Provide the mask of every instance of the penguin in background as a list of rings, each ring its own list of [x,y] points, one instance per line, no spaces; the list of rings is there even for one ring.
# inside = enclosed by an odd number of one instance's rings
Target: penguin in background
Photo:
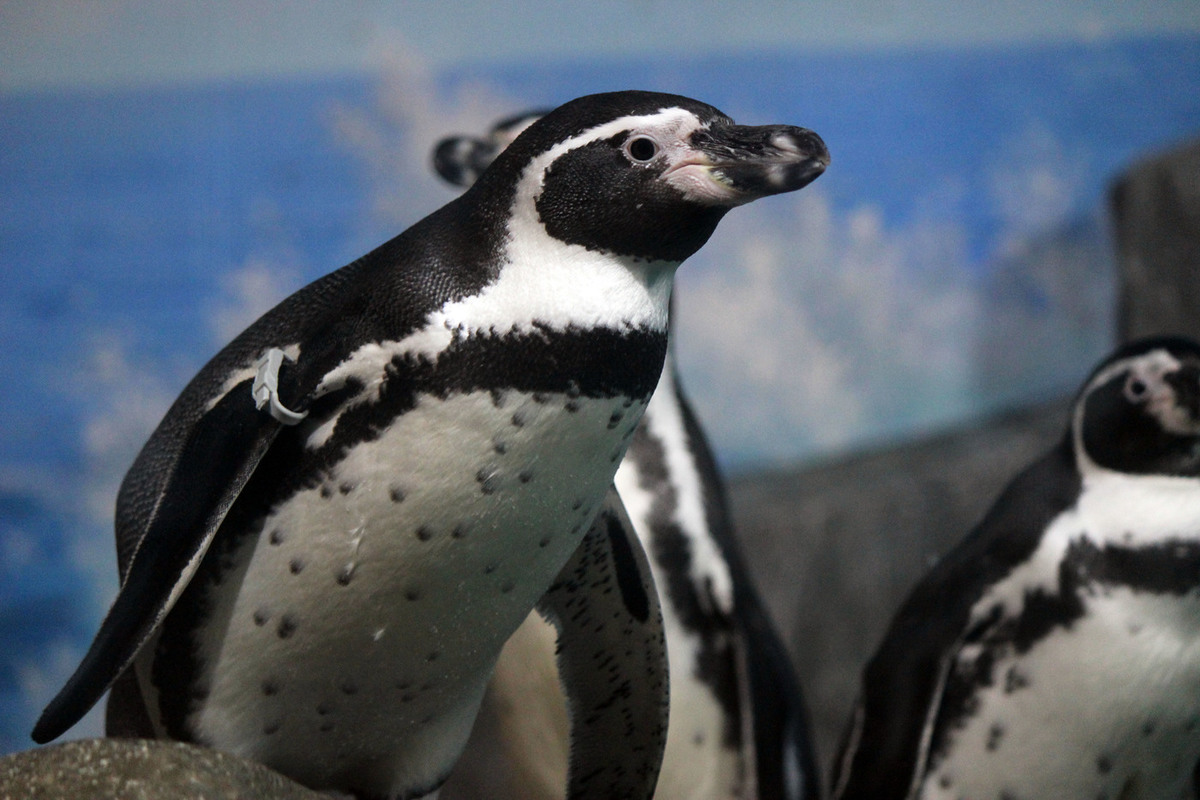
[[[435,794],[461,752],[502,645],[535,606],[555,625],[572,724],[568,797],[647,797],[653,793],[666,731],[667,677],[656,591],[612,479],[663,368],[670,283],[677,265],[702,246],[728,209],[764,196],[799,189],[821,173],[829,157],[819,136],[791,125],[740,126],[713,107],[682,97],[643,91],[585,96],[559,107],[523,132],[464,194],[357,261],[306,286],[265,314],[212,359],[185,388],[138,456],[118,494],[116,524],[121,590],[83,662],[38,720],[33,739],[50,742],[78,720],[116,681],[107,716],[112,731],[196,742],[257,760],[309,786],[369,798],[412,798]]]
[[[833,798],[885,800],[1170,799],[1197,797],[1194,773],[1200,754],[1200,344],[1180,338],[1154,338],[1123,345],[1094,370],[1075,399],[1066,433],[1057,445],[1014,479],[968,537],[942,559],[909,595],[863,674],[861,695],[833,776]]]
[[[712,450],[681,387],[669,346],[664,371],[614,480],[649,559],[662,604],[670,670],[670,728],[656,797],[662,800],[727,800],[734,798],[813,800],[820,796],[820,783],[801,690],[784,643],[776,632],[741,555]],[[489,691],[490,728],[520,780],[522,798],[561,798],[568,739],[566,716],[553,658],[554,631],[533,614],[505,647]],[[458,136],[445,138],[433,149],[434,170],[450,184],[466,187],[522,131],[546,112],[533,110],[500,120],[484,137]]]

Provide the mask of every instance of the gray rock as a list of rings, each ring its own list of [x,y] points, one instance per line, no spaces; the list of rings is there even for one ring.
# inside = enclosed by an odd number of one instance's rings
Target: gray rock
[[[1115,182],[1111,195],[1111,202],[1120,268],[1119,328],[1122,340],[1160,333],[1178,333],[1200,338],[1200,231],[1200,140],[1196,140],[1165,153],[1146,159],[1130,169]]]
[[[1069,403],[1063,400],[893,447],[827,461],[812,466],[744,476],[729,481],[730,501],[747,560],[794,659],[807,696],[820,763],[828,765],[852,709],[862,666],[873,652],[904,596],[935,560],[969,532],[1015,474],[1055,443],[1065,430]]]
[[[124,739],[84,739],[35,749],[0,758],[0,800],[268,800],[329,800],[331,796],[311,791],[259,764],[207,748],[177,742]]]

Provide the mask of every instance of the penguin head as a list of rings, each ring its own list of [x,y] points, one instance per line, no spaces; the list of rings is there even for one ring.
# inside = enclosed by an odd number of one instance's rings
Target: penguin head
[[[485,137],[455,136],[444,138],[436,145],[432,156],[433,168],[440,177],[452,185],[465,188],[473,184],[496,156],[510,145],[517,136],[533,123],[548,113],[548,109],[536,109],[502,119],[495,124]]]
[[[1183,338],[1160,337],[1135,341],[1119,349],[1094,371],[1075,403],[1073,428],[1076,452],[1082,466],[1130,474],[1200,477],[1200,344]]]
[[[807,129],[787,125],[741,126],[713,107],[681,96],[635,91],[583,96],[555,109],[529,125],[495,159],[469,191],[485,204],[505,198],[512,218],[536,221],[550,237],[571,245],[646,261],[680,262],[702,246],[727,210],[761,197],[802,188],[822,173],[830,159],[822,139]]]

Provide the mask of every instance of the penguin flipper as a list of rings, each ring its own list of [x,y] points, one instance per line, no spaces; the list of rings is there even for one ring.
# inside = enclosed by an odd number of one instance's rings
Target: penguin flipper
[[[196,421],[183,440],[143,534],[125,572],[123,583],[98,633],[76,671],[44,710],[31,735],[36,743],[46,743],[58,737],[83,716],[128,667],[186,587],[228,511],[281,428],[281,423],[256,409],[249,379],[230,391]]]
[[[558,629],[557,659],[570,719],[571,735],[567,793],[569,800],[618,797],[652,798],[666,742],[669,696],[667,656],[660,607],[648,561],[615,488],[610,489],[602,507],[582,541],[539,604],[538,611]]]

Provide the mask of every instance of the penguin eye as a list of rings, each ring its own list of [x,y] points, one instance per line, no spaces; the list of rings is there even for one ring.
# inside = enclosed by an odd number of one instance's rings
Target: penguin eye
[[[658,146],[650,137],[640,136],[632,139],[627,143],[625,149],[627,153],[634,161],[643,162],[649,161],[657,155],[658,151]]]
[[[1148,386],[1144,381],[1132,375],[1125,384],[1125,394],[1128,399],[1133,402],[1138,403],[1142,401],[1146,398],[1148,391]]]

